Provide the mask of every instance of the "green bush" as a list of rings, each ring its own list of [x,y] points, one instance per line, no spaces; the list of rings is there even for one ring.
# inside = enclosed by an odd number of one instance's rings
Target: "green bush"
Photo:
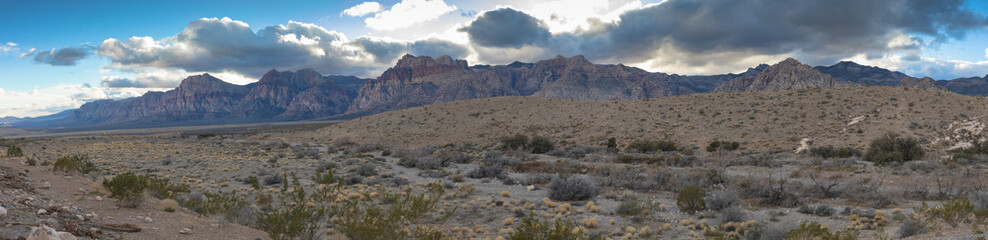
[[[678,208],[683,212],[692,214],[701,211],[705,209],[706,205],[704,199],[706,195],[703,189],[696,186],[691,185],[683,188],[678,194],[676,203]]]
[[[665,140],[634,140],[626,149],[635,149],[642,153],[651,153],[661,151],[675,151],[677,148],[675,143],[671,141]]]
[[[262,189],[261,188],[261,187],[259,179],[255,176],[249,176],[247,179],[247,183],[253,188],[256,190]],[[317,176],[319,175],[318,173]]]
[[[554,144],[546,137],[538,136],[533,137],[528,145],[532,152],[538,154],[546,153],[555,149]]]
[[[584,236],[573,232],[574,224],[557,219],[553,222],[543,221],[539,220],[534,217],[535,214],[528,214],[528,216],[522,219],[521,225],[517,227],[516,231],[508,236],[510,240],[563,240],[586,239]]]
[[[832,232],[826,227],[816,222],[802,222],[799,228],[793,229],[786,234],[786,239],[804,239],[827,240],[852,240],[857,239],[857,232],[853,231],[849,229],[844,231]]]
[[[403,194],[383,193],[376,196],[364,195],[365,200],[357,199],[346,202],[340,209],[339,218],[335,223],[342,234],[351,239],[442,239],[442,232],[421,227],[421,225],[436,208],[436,204],[440,201],[445,189],[440,183],[431,183],[427,193],[419,194],[412,193],[410,188]],[[445,221],[454,213],[456,209],[448,212],[437,220],[429,221],[433,223]]]
[[[66,172],[77,171],[81,173],[86,174],[95,170],[96,170],[95,164],[88,160],[88,156],[72,155],[64,156],[57,159],[53,165],[53,170],[60,170]]]
[[[526,135],[519,133],[511,136],[500,137],[501,149],[514,150],[525,148],[528,144],[529,139]]]
[[[19,147],[15,145],[10,145],[12,146],[9,146],[6,153],[8,157],[22,157],[23,155],[23,150]]]
[[[861,156],[861,152],[858,150],[853,148],[847,147],[821,146],[823,147],[815,147],[810,149],[809,152],[810,155],[825,158],[846,158],[854,156]]]
[[[277,240],[286,239],[316,239],[318,228],[318,224],[326,215],[328,211],[324,208],[313,208],[307,207],[303,204],[299,204],[285,209],[262,212],[258,217],[258,222],[263,230],[267,232],[271,238]]]
[[[122,207],[133,208],[139,205],[143,200],[145,190],[147,186],[147,179],[136,175],[132,173],[125,173],[116,176],[109,180],[103,180],[102,185],[111,193],[109,197],[117,199],[118,205]]]
[[[146,183],[146,188],[149,193],[153,196],[157,198],[162,199],[174,198],[176,193],[187,193],[191,191],[188,185],[183,183],[172,183],[167,179],[144,175],[140,175],[141,180]]]
[[[871,142],[863,160],[873,162],[878,165],[882,165],[894,162],[903,162],[917,160],[923,157],[925,152],[915,139],[911,138],[900,138],[897,134],[889,133],[876,139]]]

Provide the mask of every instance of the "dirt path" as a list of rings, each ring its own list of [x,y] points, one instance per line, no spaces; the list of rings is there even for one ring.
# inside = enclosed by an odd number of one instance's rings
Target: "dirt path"
[[[230,223],[225,223],[218,219],[201,217],[196,213],[183,209],[173,212],[166,212],[157,199],[149,198],[137,208],[119,208],[98,183],[85,176],[52,171],[50,166],[29,166],[20,159],[0,158],[0,205],[8,210],[7,217],[0,217],[0,239],[26,236],[32,225],[40,223],[50,226],[59,231],[71,232],[83,239],[268,239],[265,232]],[[102,228],[111,224],[129,224],[140,228],[139,232],[123,232]],[[186,228],[192,230],[190,234],[179,233]],[[94,232],[93,236],[81,236],[90,232]],[[39,213],[39,209],[46,209],[43,213]],[[71,227],[82,227],[73,231]],[[100,231],[91,231],[95,228]]]

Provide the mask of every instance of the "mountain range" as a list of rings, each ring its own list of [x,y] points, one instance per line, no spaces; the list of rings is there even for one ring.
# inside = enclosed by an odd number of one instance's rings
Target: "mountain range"
[[[355,116],[444,102],[504,96],[529,96],[583,100],[613,100],[649,98],[707,92],[756,91],[861,85],[898,86],[943,89],[967,95],[988,96],[988,76],[936,81],[929,78],[914,78],[903,73],[846,61],[830,66],[812,67],[790,58],[773,65],[762,64],[741,73],[704,76],[690,76],[652,72],[619,64],[593,64],[582,56],[557,57],[532,63],[515,62],[505,65],[470,65],[465,61],[445,56],[437,57],[405,55],[375,79],[364,79],[351,76],[324,76],[311,69],[302,69],[294,72],[271,70],[254,83],[243,85],[230,84],[207,74],[187,77],[175,89],[164,92],[149,92],[140,97],[118,100],[100,100],[84,104],[78,109],[38,118],[2,118],[0,122],[21,128],[117,128],[295,120]]]

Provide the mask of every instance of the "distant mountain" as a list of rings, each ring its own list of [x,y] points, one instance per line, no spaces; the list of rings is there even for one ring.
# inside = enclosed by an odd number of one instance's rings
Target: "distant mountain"
[[[926,88],[942,90],[948,90],[930,77],[918,78],[913,78],[908,76],[901,79],[899,85],[905,87]]]
[[[830,66],[811,67],[791,58],[773,65],[762,64],[740,73],[704,76],[688,76],[647,71],[619,64],[594,64],[581,56],[565,57],[561,56],[532,63],[515,62],[505,65],[469,65],[467,61],[444,56],[437,57],[405,55],[375,79],[363,79],[351,76],[323,76],[310,68],[291,72],[268,71],[257,82],[246,85],[230,84],[207,74],[187,77],[176,89],[165,92],[150,92],[141,97],[119,100],[101,100],[88,103],[77,109],[38,118],[1,118],[0,122],[23,128],[105,128],[295,120],[316,118],[357,116],[443,102],[504,96],[530,96],[584,100],[606,100],[637,99],[719,91],[755,91],[860,85],[900,86],[945,89],[967,95],[988,95],[988,76],[939,81],[928,78],[916,79],[902,73],[846,61]]]
[[[898,86],[901,79],[909,76],[900,72],[887,70],[882,68],[861,65],[850,61],[843,61],[831,66],[819,66],[814,68],[820,72],[831,76],[842,81],[878,86]]]
[[[942,80],[938,82],[947,89],[953,92],[966,95],[981,96],[988,96],[988,75],[980,78],[978,77],[960,78],[948,81]]]
[[[392,67],[375,80],[368,82],[360,92],[347,112],[380,112],[435,103],[478,98],[505,96],[533,96],[570,99],[595,100],[637,99],[677,95],[710,91],[718,85],[733,78],[750,75],[734,74],[694,77],[653,73],[637,68],[620,65],[593,64],[582,56],[566,57],[561,56],[532,63],[515,62],[507,65],[483,65],[469,66],[465,60],[455,60],[446,55],[436,59],[426,56],[405,55]]]
[[[59,125],[73,127],[90,126],[129,126],[162,125],[192,123],[222,123],[304,119],[336,115],[344,112],[349,106],[356,94],[354,85],[358,85],[363,81],[359,78],[334,76],[325,77],[311,69],[303,69],[295,72],[280,72],[272,69],[258,81],[247,85],[237,85],[228,83],[207,74],[191,76],[182,81],[176,89],[165,92],[150,92],[140,97],[121,100],[101,100],[88,103],[75,110]]]
[[[754,76],[748,76],[736,78],[729,81],[716,88],[715,91],[721,92],[740,91],[749,91],[780,90],[825,87],[846,86],[853,85],[854,83],[840,80],[829,75],[820,72],[808,65],[803,64],[792,58],[788,59],[766,68],[758,74]]]

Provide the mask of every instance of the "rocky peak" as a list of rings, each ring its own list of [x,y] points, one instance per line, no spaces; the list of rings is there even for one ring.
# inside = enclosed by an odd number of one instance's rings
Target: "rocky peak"
[[[196,92],[217,91],[222,91],[226,89],[231,88],[238,87],[238,85],[231,84],[214,77],[207,73],[205,74],[197,75],[188,77],[181,82],[177,89],[179,90]]]
[[[418,57],[408,54],[406,54],[396,63],[394,68],[407,68],[418,69],[434,67],[446,65],[456,66],[464,68],[467,68],[467,64],[466,60],[455,60],[451,57],[447,55],[443,55],[437,59],[427,56],[418,56]]]
[[[808,65],[803,64],[792,58],[787,59],[774,65],[767,67],[760,73],[754,76],[749,76],[737,78],[727,82],[718,87],[715,91],[749,91],[772,90],[799,89],[817,87],[825,87],[844,86],[851,85],[851,83],[837,79],[829,75],[820,72]]]
[[[468,64],[466,60],[458,59],[454,59],[448,55],[443,55],[436,59],[436,61],[438,64],[459,66],[464,68],[468,68]]]

